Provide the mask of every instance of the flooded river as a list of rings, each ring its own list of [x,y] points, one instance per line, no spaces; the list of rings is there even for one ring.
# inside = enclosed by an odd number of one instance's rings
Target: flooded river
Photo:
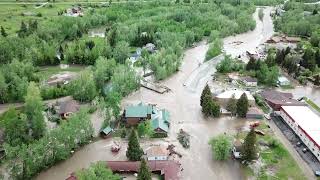
[[[254,20],[255,18],[256,24],[256,28],[252,31],[234,36],[232,36],[225,38],[223,42],[224,44],[224,50],[225,52],[233,57],[244,56],[246,52],[247,51],[252,52],[256,52],[258,47],[269,39],[274,34],[272,18],[271,18],[270,14],[273,8],[274,7],[259,7],[253,15]],[[260,20],[258,16],[258,10],[259,8],[263,8],[264,15],[263,17],[263,21]]]
[[[141,87],[138,91],[123,100],[122,106],[142,102],[156,104],[160,108],[165,108],[170,112],[171,122],[169,137],[164,139],[143,140],[141,143],[144,148],[151,144],[176,144],[177,150],[184,156],[179,160],[182,164],[183,170],[181,173],[181,179],[186,180],[191,180],[198,179],[205,180],[216,179],[229,180],[245,179],[242,169],[239,163],[231,160],[223,162],[213,160],[211,150],[208,142],[211,137],[225,132],[230,133],[235,133],[241,128],[248,123],[246,119],[239,119],[227,117],[223,117],[214,119],[207,119],[202,115],[199,103],[200,96],[202,89],[215,71],[215,65],[223,58],[219,56],[210,61],[203,63],[208,46],[204,41],[195,47],[185,51],[183,62],[179,71],[161,83],[173,90],[164,94],[159,94]],[[125,154],[127,141],[119,140],[123,146],[119,154],[115,156],[110,153],[110,147],[112,143],[112,139],[106,140],[99,140],[84,147],[75,153],[71,158],[56,165],[47,170],[40,173],[36,179],[41,180],[50,180],[65,179],[70,173],[89,166],[91,162],[110,160],[125,160]],[[257,24],[256,30],[240,35],[226,38],[224,41],[224,48],[227,54],[237,55],[244,52],[249,49],[254,49],[267,38],[273,34],[272,22],[269,16],[271,8],[264,8],[265,14],[263,23],[257,19],[257,13],[254,14]],[[191,135],[190,149],[183,149],[176,139],[178,131],[182,128]],[[234,41],[242,41],[242,45],[236,46],[231,44]]]

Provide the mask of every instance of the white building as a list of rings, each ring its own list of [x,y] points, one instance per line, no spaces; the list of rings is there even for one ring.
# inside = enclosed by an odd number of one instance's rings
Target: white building
[[[149,147],[146,151],[146,157],[148,161],[155,160],[168,160],[169,151],[164,147],[162,146],[151,146],[153,147]]]
[[[312,111],[309,107],[305,106],[282,106],[280,110],[278,113],[291,128],[299,137],[301,140],[308,148],[317,158],[320,162],[320,117]]]
[[[237,101],[241,96],[244,92],[245,93],[248,99],[248,101],[250,105],[254,105],[255,101],[254,97],[253,97],[249,91],[246,91],[235,89],[231,90],[228,90],[217,95],[215,98],[219,103],[222,106],[226,106],[230,99],[234,96],[234,97]]]
[[[253,87],[257,86],[258,82],[256,78],[248,77],[244,77],[243,79],[242,77],[242,82],[247,86]]]

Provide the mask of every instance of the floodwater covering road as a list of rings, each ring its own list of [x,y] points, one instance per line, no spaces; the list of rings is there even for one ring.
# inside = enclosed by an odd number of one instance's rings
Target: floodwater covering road
[[[248,124],[248,120],[227,117],[215,118],[206,118],[202,115],[199,101],[201,92],[206,83],[215,71],[215,67],[218,61],[222,59],[221,55],[210,61],[203,63],[208,46],[204,41],[193,48],[186,50],[180,70],[166,80],[161,83],[173,90],[163,94],[158,94],[152,91],[142,88],[129,96],[122,101],[122,107],[131,104],[135,104],[142,101],[146,103],[156,104],[160,108],[165,108],[170,112],[171,124],[168,138],[160,139],[142,140],[141,144],[144,148],[151,144],[175,144],[176,150],[184,156],[179,160],[182,165],[181,179],[186,180],[190,180],[199,179],[203,180],[216,179],[225,179],[229,180],[245,179],[245,177],[240,164],[231,160],[224,162],[213,160],[212,153],[208,142],[211,137],[223,133],[235,133],[243,127]],[[123,145],[119,155],[111,155],[110,149],[113,139],[107,140],[99,140],[85,146],[75,153],[71,158],[56,165],[47,170],[40,173],[36,179],[41,180],[45,179],[48,180],[65,179],[69,174],[82,168],[86,168],[93,162],[111,160],[125,160],[126,140],[116,139]],[[271,8],[265,8],[265,18],[263,24],[256,17],[257,11],[254,15],[257,22],[257,30],[251,31],[242,35],[233,37],[229,37],[224,40],[225,44],[225,50],[227,54],[235,54],[240,52],[244,52],[249,49],[253,49],[262,42],[263,39],[273,33],[272,26],[272,21],[265,20],[270,13]],[[190,148],[185,150],[177,141],[177,132],[182,128],[191,135]],[[230,44],[226,42],[233,42],[241,39],[244,43],[238,47],[229,46]]]

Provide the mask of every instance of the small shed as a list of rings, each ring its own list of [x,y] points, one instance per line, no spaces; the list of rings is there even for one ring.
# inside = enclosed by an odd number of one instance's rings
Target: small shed
[[[110,137],[113,131],[113,129],[109,126],[108,126],[102,130],[101,131],[100,133],[103,138],[107,138]]]

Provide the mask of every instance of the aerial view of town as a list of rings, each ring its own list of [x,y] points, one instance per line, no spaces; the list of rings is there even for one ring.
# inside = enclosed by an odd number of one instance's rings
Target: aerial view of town
[[[0,0],[0,180],[320,180],[320,0]]]

